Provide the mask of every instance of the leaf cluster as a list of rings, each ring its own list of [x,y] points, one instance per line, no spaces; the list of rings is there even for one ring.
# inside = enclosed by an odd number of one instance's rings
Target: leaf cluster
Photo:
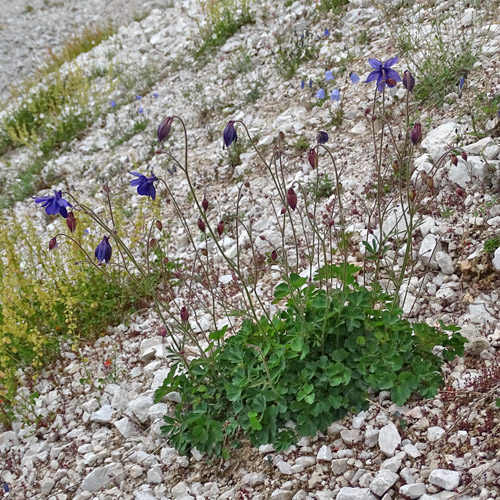
[[[286,308],[270,318],[264,317],[258,322],[244,321],[238,333],[220,344],[226,329],[210,334],[211,342],[205,356],[186,366],[176,362],[154,398],[157,403],[170,391],[178,391],[183,399],[176,405],[174,414],[166,416],[163,431],[169,434],[171,442],[182,453],[194,447],[208,454],[227,456],[231,446],[237,446],[240,438],[245,434],[255,446],[271,443],[279,450],[288,447],[300,436],[312,436],[318,431],[325,431],[331,422],[342,417],[349,411],[355,413],[367,407],[369,395],[382,390],[390,390],[392,401],[401,406],[413,394],[431,398],[443,383],[440,367],[443,362],[463,353],[464,340],[455,326],[413,324],[402,318],[402,311],[393,305],[393,299],[375,287],[371,291],[358,285],[355,279],[356,267],[347,265],[329,265],[320,269],[314,279],[323,283],[337,279],[340,285],[334,288],[317,286],[296,274],[289,275],[275,290],[276,303],[286,299]],[[439,354],[435,352],[436,346],[441,346]]]

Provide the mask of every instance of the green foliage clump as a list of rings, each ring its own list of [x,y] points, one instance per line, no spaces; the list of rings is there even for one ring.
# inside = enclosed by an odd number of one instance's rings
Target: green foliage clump
[[[495,237],[487,240],[485,242],[483,246],[484,251],[490,254],[494,254],[495,250],[500,247],[500,237]]]
[[[317,54],[319,50],[319,47],[315,40],[311,39],[312,35],[309,36],[297,37],[288,43],[283,40],[279,40],[280,44],[277,54],[277,66],[279,74],[284,78],[289,79],[293,78],[301,64],[314,58]]]
[[[208,0],[202,6],[206,19],[206,25],[199,27],[199,40],[195,41],[197,46],[193,55],[197,59],[221,46],[239,30],[242,26],[256,22],[255,18],[250,10],[246,0]]]
[[[349,0],[321,0],[318,6],[318,10],[322,13],[326,13],[331,12],[335,14],[341,13],[349,3]]]
[[[155,402],[160,401],[169,391],[179,391],[183,400],[176,406],[175,416],[166,416],[163,431],[169,434],[172,444],[182,453],[195,446],[200,451],[225,456],[229,454],[228,446],[237,446],[240,439],[246,435],[254,446],[271,443],[279,450],[285,449],[300,436],[312,436],[318,431],[325,431],[331,422],[342,417],[349,411],[356,413],[368,406],[368,396],[374,392],[389,389],[393,402],[402,406],[414,393],[423,397],[433,397],[443,382],[440,367],[443,362],[463,353],[465,340],[454,326],[432,327],[426,324],[413,324],[402,318],[402,311],[393,305],[393,299],[376,288],[369,290],[357,284],[354,274],[360,269],[346,264],[341,266],[329,265],[320,269],[315,277],[321,284],[336,277],[343,285],[336,288],[318,287],[296,274],[292,274],[275,289],[275,303],[287,298],[285,310],[256,322],[246,319],[238,333],[220,344],[226,328],[211,334],[211,342],[204,355],[185,368],[180,362],[173,365],[168,376],[156,393]],[[291,420],[295,425],[294,429],[284,425]],[[441,345],[439,355],[434,349]]]

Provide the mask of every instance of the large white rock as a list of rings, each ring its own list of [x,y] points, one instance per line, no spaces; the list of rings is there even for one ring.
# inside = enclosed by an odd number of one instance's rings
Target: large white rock
[[[101,467],[94,470],[85,477],[81,485],[82,489],[86,491],[92,492],[102,487],[109,482],[113,478],[112,474],[107,467]]]
[[[450,255],[442,251],[438,251],[436,254],[436,261],[441,271],[445,274],[450,275],[454,273],[454,268],[453,261]]]
[[[377,497],[370,492],[369,488],[358,488],[344,487],[340,489],[340,490],[335,500],[377,500]]]
[[[500,247],[495,250],[494,257],[492,261],[492,263],[495,269],[499,271],[500,271]]]
[[[95,412],[91,415],[90,420],[92,422],[103,423],[107,423],[111,421],[114,411],[115,411],[111,405],[103,405],[99,410]]]
[[[419,259],[426,265],[427,265],[435,261],[435,254],[439,251],[441,251],[441,245],[436,236],[432,234],[428,234],[423,240],[419,249],[418,254]]]
[[[318,457],[316,457],[318,461],[332,461],[333,455],[330,447],[326,445],[323,445],[318,451],[317,456]]]
[[[455,137],[462,131],[460,126],[457,122],[450,121],[430,131],[421,143],[422,148],[431,154],[433,160],[437,161],[439,158],[446,150],[450,146],[455,142]]]
[[[140,431],[137,425],[131,421],[128,417],[123,417],[123,418],[113,423],[122,436],[127,439],[131,437],[135,437],[140,435]]]
[[[128,403],[127,408],[141,423],[145,423],[148,418],[148,413],[149,409],[153,404],[153,400],[152,396],[141,395],[134,400]]]
[[[432,426],[434,427],[429,427],[427,430],[427,438],[429,442],[435,442],[439,440],[445,433],[446,431],[442,428],[438,426]]]
[[[429,476],[429,482],[439,487],[448,491],[451,491],[458,487],[460,483],[460,473],[456,471],[449,470],[443,469],[434,469]]]
[[[398,474],[386,469],[381,469],[378,473],[373,480],[370,485],[370,490],[376,495],[380,497],[393,486],[398,479],[399,478]]]
[[[379,446],[382,452],[386,455],[390,457],[394,456],[396,448],[401,444],[401,437],[397,429],[397,428],[393,422],[389,422],[388,424],[383,427],[380,431],[378,440]]]
[[[414,484],[408,484],[401,486],[399,490],[400,494],[408,497],[413,500],[417,499],[426,493],[426,488],[424,483],[416,483]]]

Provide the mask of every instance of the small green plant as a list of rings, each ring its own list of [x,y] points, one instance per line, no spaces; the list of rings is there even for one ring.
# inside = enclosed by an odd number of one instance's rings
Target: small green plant
[[[147,129],[148,121],[144,116],[140,115],[137,119],[135,119],[133,124],[128,130],[122,131],[120,135],[116,139],[115,144],[120,145],[126,142],[136,135]]]
[[[322,175],[318,175],[314,180],[309,181],[306,187],[306,191],[312,195],[315,200],[318,201],[323,198],[329,197],[330,195],[334,193],[334,185],[331,179],[329,177],[327,172]]]
[[[500,247],[500,237],[495,237],[487,240],[485,242],[483,246],[483,250],[491,255],[495,253],[496,249]]]
[[[313,279],[321,281],[335,277],[341,281],[339,287],[329,290],[319,288],[298,275],[292,274],[275,289],[275,302],[286,300],[286,309],[270,318],[262,317],[258,323],[245,319],[239,332],[220,344],[227,328],[212,333],[206,356],[192,362],[187,371],[178,363],[174,364],[163,384],[156,392],[155,401],[159,402],[169,391],[179,391],[183,400],[176,405],[175,416],[166,416],[163,431],[168,433],[172,444],[182,453],[194,447],[210,456],[214,454],[227,457],[231,446],[235,446],[246,435],[254,446],[272,442],[278,451],[286,448],[302,436],[312,436],[318,431],[324,432],[333,420],[339,419],[349,411],[355,413],[367,407],[369,391],[389,390],[394,403],[402,405],[415,393],[423,397],[433,397],[443,383],[440,367],[443,362],[462,354],[465,340],[454,326],[435,328],[424,323],[412,324],[401,318],[402,310],[393,307],[392,298],[379,291],[374,293],[358,285],[355,278],[358,267],[349,266],[324,266]],[[438,356],[432,352],[436,344],[444,348]],[[292,430],[286,424],[290,419],[296,424]]]
[[[294,148],[299,152],[304,152],[308,150],[310,146],[309,147],[309,142],[307,141],[305,137],[302,136],[298,138],[294,144]]]
[[[240,47],[234,58],[232,59],[230,64],[228,68],[228,77],[233,78],[239,74],[245,74],[251,71],[253,67],[252,57],[249,53],[244,47]]]
[[[349,3],[349,0],[321,0],[318,6],[319,12],[324,13],[331,12],[335,14],[339,14],[343,12],[345,8]]]
[[[243,26],[255,22],[254,14],[251,12],[246,0],[208,0],[202,6],[205,14],[206,24],[199,26],[199,38],[195,41],[196,47],[193,55],[197,59],[221,46]]]
[[[301,64],[314,58],[318,52],[319,48],[316,40],[314,40],[312,34],[292,38],[292,40],[287,42],[283,39],[279,40],[279,47],[277,53],[277,65],[279,74],[286,79],[290,79],[294,77]]]

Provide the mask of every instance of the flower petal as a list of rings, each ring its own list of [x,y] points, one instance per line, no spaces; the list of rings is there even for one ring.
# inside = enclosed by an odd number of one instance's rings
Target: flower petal
[[[399,59],[398,60],[398,56],[391,58],[385,61],[383,65],[385,69],[387,69],[397,63]]]
[[[375,70],[371,72],[368,77],[365,81],[364,83],[369,83],[374,81],[380,76],[380,72],[377,70]]]
[[[379,70],[382,68],[383,64],[380,60],[374,58],[370,58],[368,62],[375,70]]]
[[[392,69],[387,69],[386,72],[386,79],[392,78],[394,80],[398,82],[401,81],[401,78],[397,71],[396,71]]]

